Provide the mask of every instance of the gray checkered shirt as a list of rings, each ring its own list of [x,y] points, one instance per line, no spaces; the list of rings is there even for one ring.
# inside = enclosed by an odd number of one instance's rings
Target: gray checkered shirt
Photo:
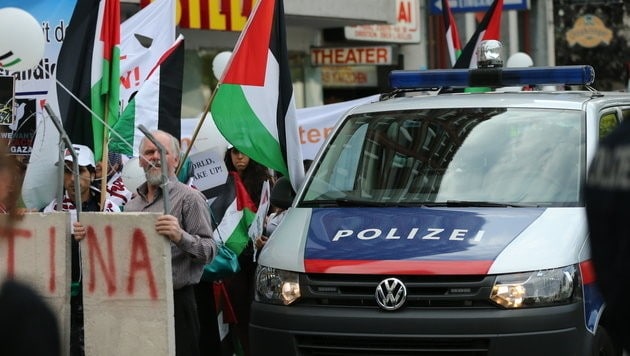
[[[173,286],[174,290],[190,285],[197,284],[200,280],[204,265],[214,257],[216,250],[216,246],[212,238],[212,230],[209,212],[205,197],[202,193],[178,181],[177,177],[170,177],[168,184],[168,194],[171,205],[171,214],[177,218],[184,233],[181,241],[177,244],[171,242]],[[137,188],[137,193],[125,206],[124,211],[133,212],[147,212],[164,213],[163,189],[159,188],[155,198],[152,202],[147,201],[147,182]]]

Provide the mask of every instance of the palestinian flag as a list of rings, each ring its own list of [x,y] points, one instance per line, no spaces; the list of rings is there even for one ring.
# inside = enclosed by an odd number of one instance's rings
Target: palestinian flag
[[[120,113],[119,99],[120,87],[120,0],[101,0],[99,7],[99,14],[94,41],[94,53],[92,53],[92,110],[104,120],[110,126],[115,125]],[[103,155],[103,146],[106,138],[104,133],[105,127],[104,122],[92,116],[92,129],[94,133],[94,159],[99,162]]]
[[[214,232],[216,240],[222,240],[226,246],[238,255],[242,252],[247,245],[250,239],[248,233],[250,226],[255,219],[257,208],[248,193],[237,172],[230,172],[231,182],[227,187],[232,194],[230,198],[229,206],[222,217],[220,217],[220,222]]]
[[[60,114],[64,128],[70,139],[74,143],[93,147],[93,134],[91,122],[91,113],[85,108],[90,108],[91,102],[91,69],[92,55],[94,48],[93,40],[95,36],[96,26],[99,10],[99,0],[78,0],[69,22],[58,58],[56,70],[57,88],[57,96]],[[70,95],[68,91],[76,96],[77,100]],[[69,90],[64,90],[61,85]]]
[[[282,0],[259,0],[237,43],[231,58],[216,89],[211,106],[211,114],[218,129],[228,142],[255,161],[288,177],[296,190],[304,176],[302,157],[299,141],[295,104],[287,52],[284,12]]]
[[[464,48],[453,68],[476,68],[477,64],[477,56],[476,51],[479,44],[482,40],[500,40],[500,33],[501,17],[503,6],[503,0],[494,0],[492,4],[484,16],[481,22],[478,26],[475,32]]]
[[[58,89],[58,99],[65,129],[72,142],[89,146],[94,150],[95,160],[99,161],[102,157],[104,137],[104,123],[111,125],[115,123],[119,114],[119,91],[120,75],[119,66],[120,54],[119,50],[120,36],[120,0],[78,0],[71,18],[58,59],[57,78],[62,84],[79,98],[82,103],[70,103],[74,100],[62,88]],[[86,107],[92,111],[91,116]]]
[[[139,156],[139,144],[144,134],[135,127],[142,124],[150,131],[158,129],[168,132],[178,139],[181,135],[181,109],[184,62],[184,38],[180,35],[172,46],[165,52],[151,71],[141,87],[132,98],[110,133],[110,142],[108,147],[110,151],[121,153],[131,156]],[[128,144],[132,142],[133,148]]]
[[[454,66],[456,62],[462,51],[461,47],[461,43],[458,32],[456,23],[449,4],[449,0],[442,0],[442,10],[445,33],[448,51],[449,51],[449,57],[451,62],[451,66]]]
[[[149,73],[163,55],[172,46],[176,39],[176,9],[175,0],[155,0],[122,23],[120,33],[121,38],[120,45],[120,72],[121,76],[120,91],[121,113],[125,109],[132,95],[137,92],[147,78]]]

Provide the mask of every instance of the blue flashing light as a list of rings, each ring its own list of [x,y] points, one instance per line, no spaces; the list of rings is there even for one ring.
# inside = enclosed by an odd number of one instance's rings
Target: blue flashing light
[[[470,69],[426,70],[421,71],[413,70],[400,70],[392,71],[389,76],[390,86],[395,89],[425,89],[447,87],[495,87],[537,85],[589,85],[593,83],[595,76],[594,69],[588,65],[576,65],[572,66],[542,67],[514,68],[492,68]]]

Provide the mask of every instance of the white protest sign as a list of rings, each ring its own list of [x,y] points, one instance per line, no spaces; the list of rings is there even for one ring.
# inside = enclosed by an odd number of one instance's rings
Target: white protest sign
[[[260,201],[255,218],[250,227],[248,233],[249,237],[255,242],[255,239],[263,234],[264,224],[270,204],[270,186],[268,181],[264,181]]]
[[[20,219],[15,219],[7,214],[0,214],[0,284],[4,278],[12,278],[25,283],[34,288],[54,313],[59,323],[62,346],[62,354],[69,354],[70,328],[70,300],[71,252],[69,230],[69,218],[67,213],[57,212],[53,213],[27,213]]]
[[[154,226],[159,214],[155,213],[107,213],[83,212],[80,218],[88,233],[81,243],[81,251],[85,346],[86,355],[175,355],[175,342],[172,275],[171,262],[171,244],[168,239],[156,233]]]
[[[215,149],[210,149],[190,155],[191,164],[193,168],[194,176],[194,185],[198,190],[203,191],[224,184],[227,179],[228,172],[223,159],[223,152],[219,148]]]

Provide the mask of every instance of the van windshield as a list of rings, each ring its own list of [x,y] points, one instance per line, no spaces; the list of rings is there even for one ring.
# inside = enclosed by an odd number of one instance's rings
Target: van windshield
[[[433,109],[360,114],[349,117],[326,148],[305,188],[299,206],[351,205],[362,206],[436,206],[452,204],[479,206],[582,206],[580,190],[585,174],[585,118],[581,111],[569,110],[513,108],[455,108],[451,109]]]

